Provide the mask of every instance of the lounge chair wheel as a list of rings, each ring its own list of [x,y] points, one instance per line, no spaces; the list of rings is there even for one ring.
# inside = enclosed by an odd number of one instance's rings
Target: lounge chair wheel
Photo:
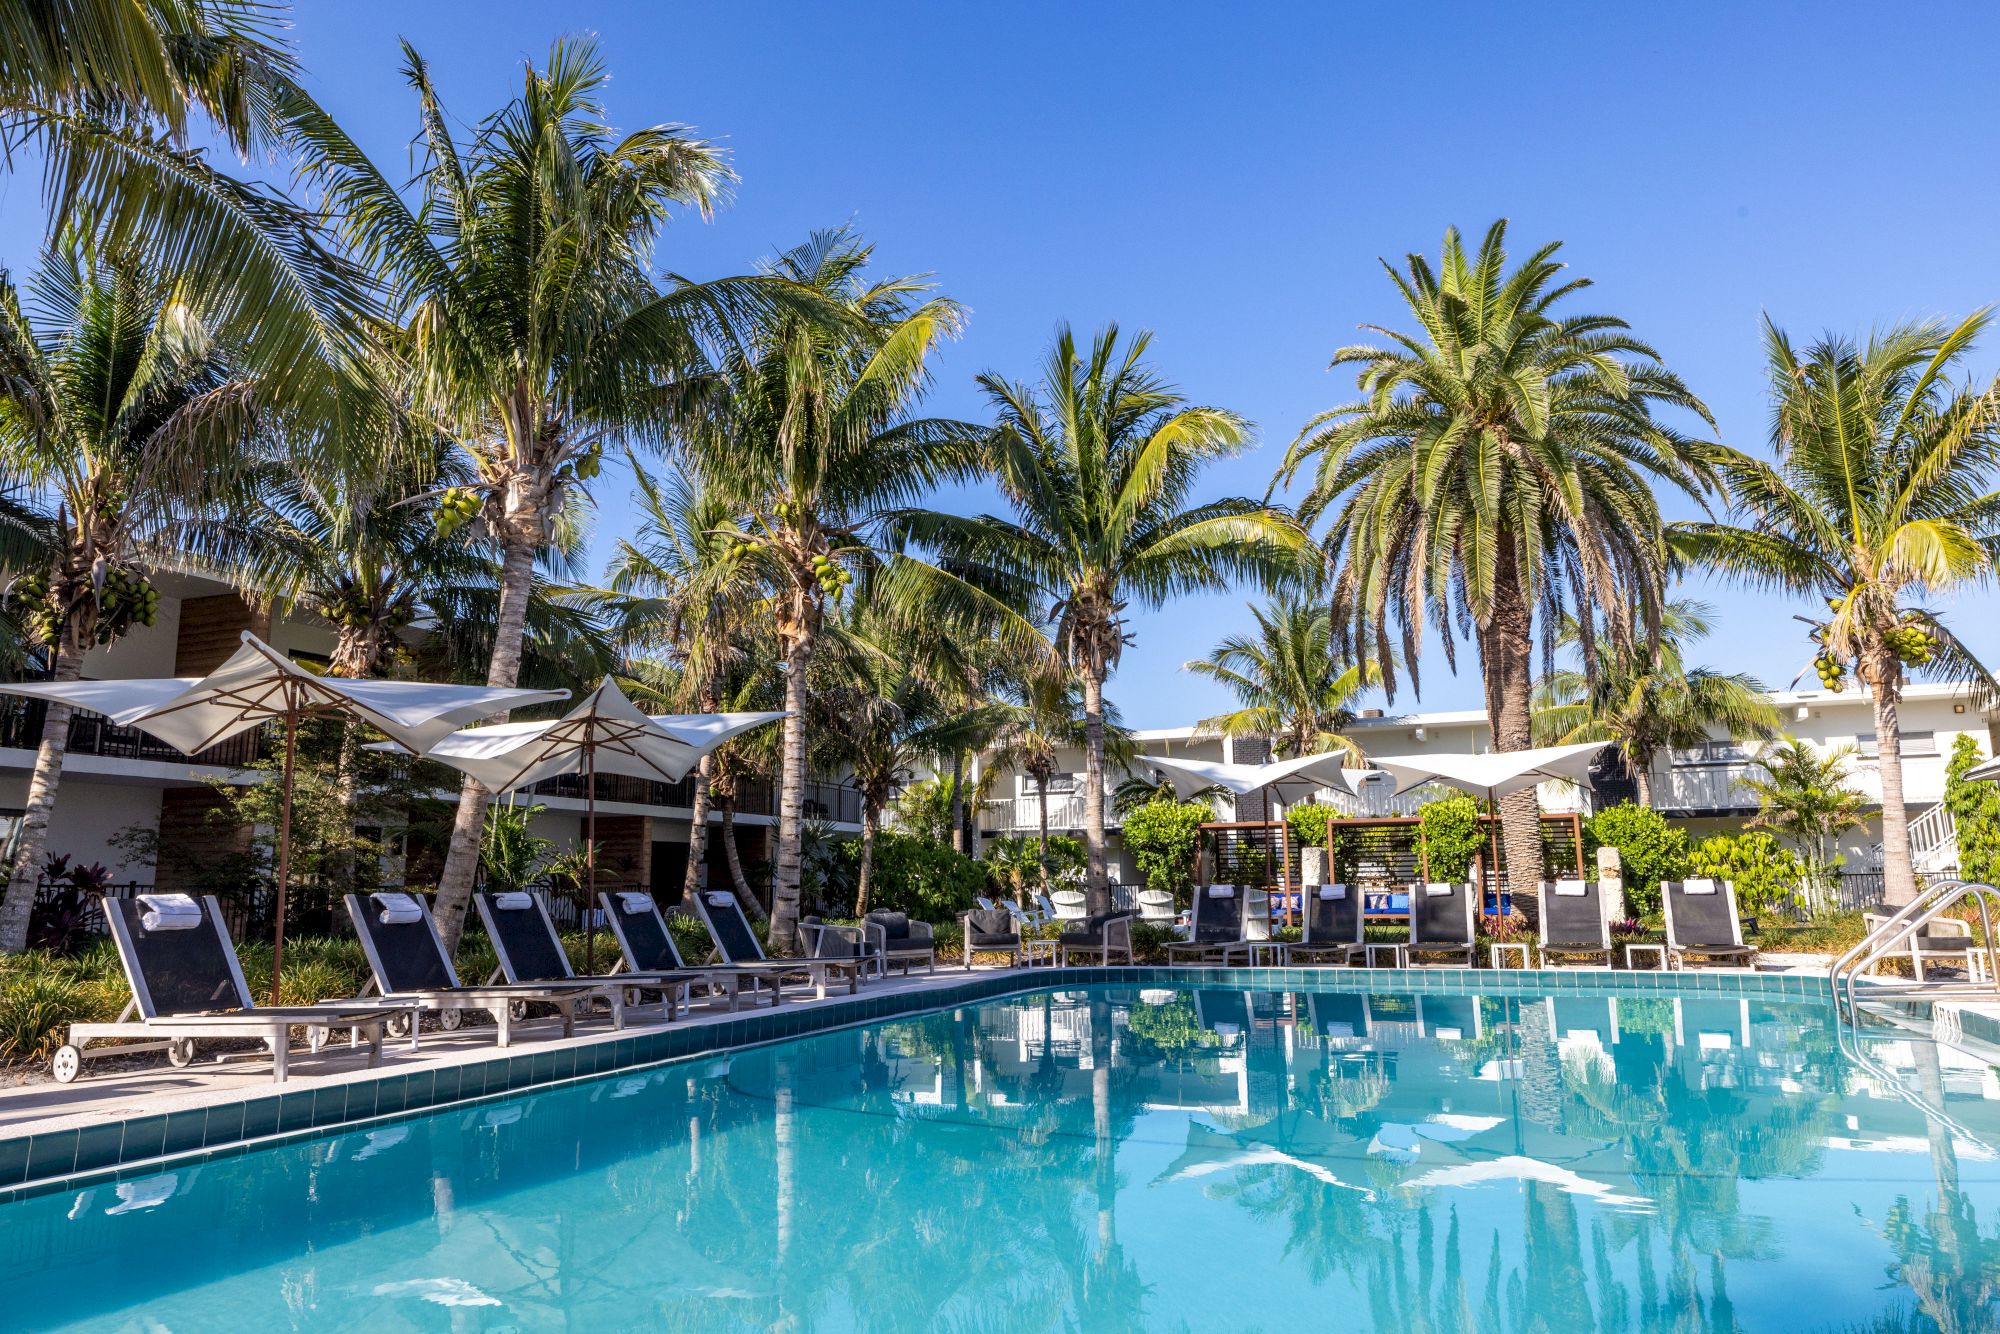
[[[457,1031],[463,1023],[463,1016],[461,1012],[454,1010],[447,1010],[440,1013],[438,1018],[440,1027],[446,1031]]]
[[[511,1018],[517,1022],[526,1020],[528,1016],[528,1004],[524,1001],[512,1001],[509,1006]]]
[[[58,1083],[67,1084],[76,1080],[81,1072],[82,1064],[82,1053],[75,1045],[64,1045],[55,1052],[51,1060],[51,1073]]]
[[[166,1052],[169,1064],[177,1068],[184,1068],[192,1064],[195,1056],[194,1040],[190,1038],[168,1039]]]
[[[412,1022],[410,1015],[396,1015],[385,1020],[385,1032],[388,1036],[400,1038],[409,1035]]]

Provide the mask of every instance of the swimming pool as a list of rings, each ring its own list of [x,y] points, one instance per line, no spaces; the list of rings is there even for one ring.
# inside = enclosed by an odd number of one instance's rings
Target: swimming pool
[[[2000,1313],[2000,1075],[1953,1049],[1919,1041],[1875,1042],[1863,1061],[1841,1050],[1825,1004],[1739,996],[1706,977],[1683,993],[1511,996],[1094,988],[1041,992],[618,1075],[0,1206],[8,1328],[400,1330],[677,1329],[1081,1329],[1783,1330],[1989,1329]]]

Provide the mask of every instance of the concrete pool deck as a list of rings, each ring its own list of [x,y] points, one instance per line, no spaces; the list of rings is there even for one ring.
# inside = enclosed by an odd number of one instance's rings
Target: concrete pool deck
[[[631,1013],[623,1031],[594,1019],[565,1041],[556,1019],[517,1025],[514,1046],[498,1049],[490,1027],[425,1032],[415,1053],[406,1039],[385,1041],[382,1066],[368,1069],[365,1048],[349,1048],[343,1035],[315,1057],[296,1052],[286,1084],[272,1083],[268,1056],[87,1074],[71,1085],[44,1083],[0,1089],[0,1201],[153,1170],[169,1159],[212,1157],[673,1060],[699,1056],[1041,988],[1091,985],[1224,987],[1251,990],[1309,990],[1318,985],[1420,994],[1539,996],[1608,988],[1620,994],[1732,994],[1790,1001],[1826,996],[1825,961],[1814,957],[1810,967],[1793,970],[1770,958],[1759,968],[1666,973],[1572,967],[1552,970],[1427,968],[977,967],[940,966],[935,972],[870,981],[854,996],[840,991],[819,1000],[805,987],[789,991],[784,1004],[731,1011],[701,1003],[671,1024]]]

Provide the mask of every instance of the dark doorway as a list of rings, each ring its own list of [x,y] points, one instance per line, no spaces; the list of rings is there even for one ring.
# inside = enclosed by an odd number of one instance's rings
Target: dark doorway
[[[655,840],[652,849],[652,882],[650,890],[656,902],[663,907],[680,903],[683,895],[690,845],[683,842]]]

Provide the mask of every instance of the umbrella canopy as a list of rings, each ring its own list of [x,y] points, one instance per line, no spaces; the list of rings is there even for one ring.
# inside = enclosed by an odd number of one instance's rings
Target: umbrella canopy
[[[310,713],[339,713],[365,721],[412,751],[424,751],[467,723],[517,707],[564,699],[569,692],[342,678],[316,675],[247,631],[238,650],[207,677],[41,683],[0,684],[0,692],[57,701],[103,714],[118,725],[136,727],[191,755],[264,723]]]
[[[1399,794],[1433,781],[1496,799],[1518,790],[1552,780],[1579,782],[1586,776],[1597,754],[1609,743],[1593,742],[1569,745],[1473,755],[1449,753],[1393,757],[1372,757],[1371,764],[1396,778]]]
[[[1178,795],[1184,798],[1216,785],[1238,796],[1252,795],[1269,788],[1288,801],[1325,787],[1354,795],[1357,782],[1367,776],[1368,770],[1350,770],[1343,767],[1344,757],[1337,753],[1324,753],[1262,764],[1241,764],[1140,754],[1135,759],[1160,771],[1172,782]]]
[[[669,782],[679,781],[709,752],[735,736],[783,718],[780,712],[673,715],[649,715],[640,710],[609,677],[561,719],[470,728],[448,735],[425,750],[424,754],[467,773],[491,791],[503,792],[585,769]]]

